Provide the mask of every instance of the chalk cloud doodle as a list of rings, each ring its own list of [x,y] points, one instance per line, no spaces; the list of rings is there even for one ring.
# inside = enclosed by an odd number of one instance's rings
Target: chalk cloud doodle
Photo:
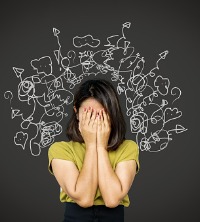
[[[181,90],[177,87],[173,87],[168,78],[162,76],[159,66],[159,62],[166,59],[168,51],[164,51],[160,53],[155,65],[149,72],[144,73],[145,60],[134,48],[126,37],[125,32],[131,25],[130,21],[122,24],[121,35],[113,35],[106,38],[107,44],[102,45],[100,40],[89,34],[84,36],[77,36],[73,38],[73,46],[75,49],[67,52],[67,56],[63,56],[61,52],[61,46],[59,38],[60,32],[57,28],[53,28],[53,33],[57,41],[58,49],[54,50],[54,57],[46,56],[32,60],[30,63],[35,74],[27,76],[23,68],[13,67],[13,71],[18,79],[17,96],[19,102],[22,102],[22,106],[28,105],[30,112],[25,114],[21,108],[14,108],[13,105],[14,96],[13,92],[8,90],[4,94],[5,99],[9,100],[11,111],[11,118],[21,118],[20,128],[14,137],[14,143],[19,146],[24,150],[28,148],[33,156],[39,156],[43,148],[48,147],[54,142],[56,137],[62,133],[63,129],[62,120],[68,117],[66,107],[73,103],[74,96],[72,92],[73,88],[80,83],[83,79],[92,74],[97,75],[105,75],[109,76],[110,80],[117,84],[116,89],[120,97],[124,97],[126,104],[126,114],[129,118],[130,129],[141,151],[157,152],[166,148],[174,135],[188,130],[181,125],[174,122],[182,116],[182,112],[175,106],[175,102],[181,97]],[[53,66],[52,60],[55,60],[59,68],[59,75]],[[168,123],[173,121],[173,125]]]

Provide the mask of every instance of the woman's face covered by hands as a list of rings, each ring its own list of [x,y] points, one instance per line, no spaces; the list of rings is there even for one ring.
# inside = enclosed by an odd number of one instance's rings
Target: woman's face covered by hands
[[[97,115],[99,114],[100,110],[102,110],[104,108],[101,103],[99,103],[96,99],[92,98],[89,98],[84,101],[82,103],[79,109],[79,110],[75,110],[77,109],[74,107],[75,112],[77,113],[77,111],[78,111],[78,115],[77,117],[79,120],[82,119],[82,115],[85,108],[88,109],[89,109],[90,106],[93,110],[95,110]]]
[[[93,144],[97,142],[98,147],[107,147],[107,145],[111,129],[110,126],[110,120],[109,115],[105,112],[104,108],[101,103],[100,103],[96,100],[93,98],[89,98],[82,102],[82,103],[79,109],[78,114],[76,108],[74,107],[75,112],[77,113],[77,117],[79,120],[79,130],[86,144]]]

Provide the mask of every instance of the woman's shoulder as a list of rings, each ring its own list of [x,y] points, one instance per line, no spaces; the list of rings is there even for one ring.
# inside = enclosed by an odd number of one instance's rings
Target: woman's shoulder
[[[131,151],[135,151],[138,150],[138,146],[136,142],[132,140],[128,139],[125,139],[120,145],[116,151],[119,152],[123,152],[129,150],[131,153]]]
[[[65,150],[72,150],[75,148],[73,147],[81,146],[82,144],[77,142],[71,141],[57,141],[59,142],[55,142],[49,147],[49,151],[54,150],[60,149]]]
[[[66,141],[59,141],[52,143],[49,149],[53,149],[57,147],[61,147],[62,148],[68,146],[70,142]]]
[[[52,144],[51,145],[49,148],[48,152],[53,152],[58,150],[62,151],[61,150],[65,151],[63,150],[71,149],[72,145],[70,140],[69,142],[67,141],[57,141],[59,142],[55,142]]]
[[[137,143],[134,141],[129,139],[125,139],[120,145],[121,148],[124,148],[128,146],[133,147],[137,147]]]

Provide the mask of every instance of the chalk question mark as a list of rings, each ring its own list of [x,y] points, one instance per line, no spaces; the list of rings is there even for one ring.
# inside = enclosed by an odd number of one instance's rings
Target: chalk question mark
[[[13,93],[10,91],[6,91],[4,94],[4,98],[7,99],[9,99],[10,105],[12,110],[11,101],[13,98]]]
[[[172,103],[173,104],[176,100],[180,98],[181,94],[181,90],[177,87],[173,87],[171,91],[171,95],[175,97],[175,98]]]

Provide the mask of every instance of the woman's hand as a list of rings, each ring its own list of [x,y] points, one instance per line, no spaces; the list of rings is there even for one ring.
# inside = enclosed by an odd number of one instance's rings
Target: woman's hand
[[[84,109],[81,117],[79,121],[79,129],[83,138],[84,141],[86,145],[86,147],[88,147],[96,145],[97,124],[96,110],[95,110],[90,107],[88,109],[86,108]]]
[[[100,148],[102,148],[107,149],[109,139],[111,130],[109,115],[107,113],[106,114],[104,110],[100,110],[98,118],[97,131],[97,149]]]

